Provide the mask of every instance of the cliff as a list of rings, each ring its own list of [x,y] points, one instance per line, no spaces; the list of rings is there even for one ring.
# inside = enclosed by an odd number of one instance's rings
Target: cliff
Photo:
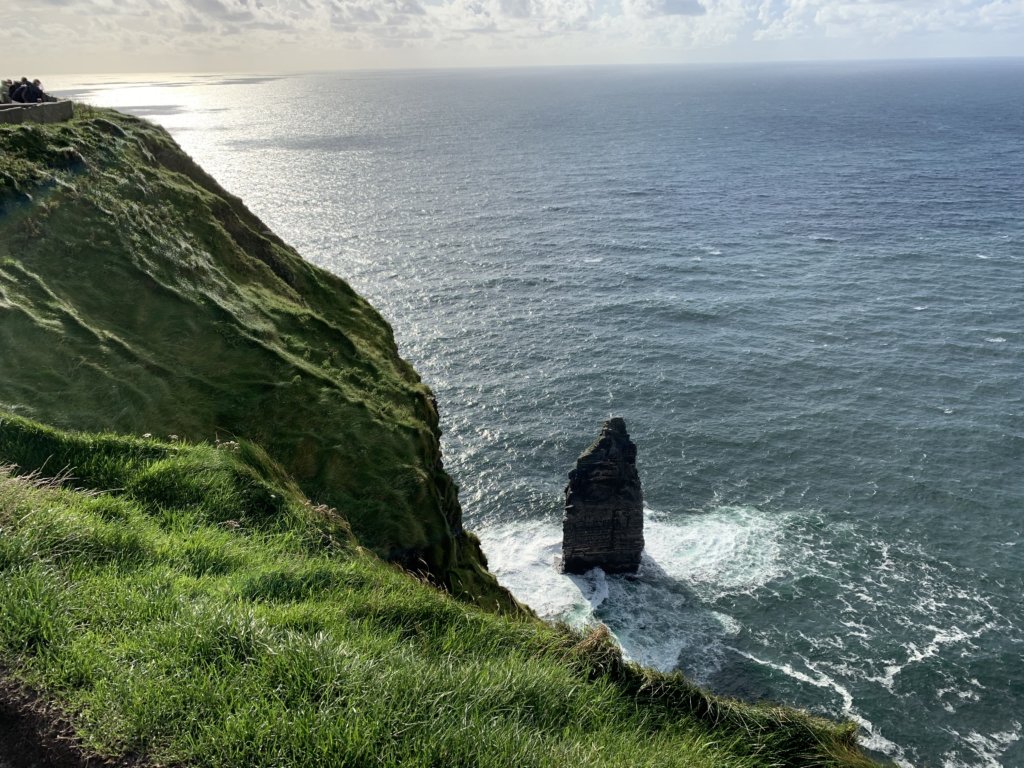
[[[307,264],[184,155],[161,129],[123,115],[82,108],[69,124],[0,127],[0,765],[66,766],[485,766],[644,765],[731,768],[870,765],[857,749],[854,725],[837,725],[781,706],[745,704],[712,696],[676,674],[660,674],[628,663],[603,626],[586,633],[538,621],[490,576],[476,540],[462,528],[456,488],[441,466],[437,413],[430,392],[398,354],[388,324],[342,281]]]
[[[82,108],[80,119],[55,125],[10,127],[0,134],[0,407],[61,427],[198,440],[247,438],[262,446],[314,501],[338,509],[361,544],[471,601],[516,610],[514,602],[489,573],[477,540],[463,529],[456,488],[442,468],[437,411],[430,391],[398,353],[389,324],[342,280],[305,262],[183,153],[165,132],[138,119]]]

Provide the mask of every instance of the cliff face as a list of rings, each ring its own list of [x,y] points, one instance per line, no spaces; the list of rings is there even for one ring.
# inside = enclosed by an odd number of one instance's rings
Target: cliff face
[[[209,440],[243,437],[261,445],[298,483],[311,500],[334,507],[347,520],[360,543],[468,600],[516,611],[517,605],[488,572],[478,541],[463,529],[456,488],[441,464],[437,407],[427,386],[399,355],[389,324],[342,280],[307,263],[185,155],[162,129],[117,113],[86,109],[68,124],[4,128],[0,138],[0,407],[65,428]]]

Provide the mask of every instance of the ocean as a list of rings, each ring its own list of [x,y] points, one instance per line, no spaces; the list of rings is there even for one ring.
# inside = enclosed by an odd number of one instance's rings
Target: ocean
[[[148,117],[168,128],[189,153],[307,258],[345,278],[392,322],[401,350],[438,395],[447,468],[459,484],[468,528],[477,531],[499,580],[543,616],[575,623],[605,622],[631,658],[664,669],[678,669],[718,693],[787,703],[859,723],[864,746],[902,766],[1024,767],[1024,59],[678,67],[326,73],[297,76],[139,76],[53,80],[49,88]],[[566,474],[609,416],[623,416],[636,443],[646,505],[647,552],[639,576],[563,576],[555,568]]]

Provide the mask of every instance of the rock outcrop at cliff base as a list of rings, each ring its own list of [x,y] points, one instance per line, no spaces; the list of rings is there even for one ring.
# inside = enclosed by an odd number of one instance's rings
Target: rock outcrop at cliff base
[[[580,574],[598,566],[609,573],[636,573],[644,546],[642,490],[636,466],[636,447],[629,437],[623,418],[613,418],[605,423],[599,439],[578,458],[576,468],[569,473],[569,482],[565,492],[565,514],[563,520],[563,551],[562,568],[565,572]]]

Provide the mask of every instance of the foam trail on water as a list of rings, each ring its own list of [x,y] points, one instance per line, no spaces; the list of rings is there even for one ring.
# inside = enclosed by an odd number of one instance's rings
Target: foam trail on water
[[[735,653],[755,663],[777,671],[802,682],[821,688],[832,689],[843,702],[842,711],[845,716],[860,726],[865,734],[861,739],[861,744],[866,748],[886,754],[901,768],[915,768],[908,760],[902,748],[879,733],[873,723],[861,715],[854,707],[853,697],[849,690],[833,678],[821,671],[812,663],[806,659],[801,659],[811,674],[799,670],[787,663],[776,663],[762,659],[736,648],[729,648]]]
[[[952,732],[959,737],[971,747],[980,762],[966,763],[960,760],[957,753],[949,754],[944,757],[943,768],[1007,768],[1002,761],[1003,755],[1015,742],[1021,740],[1024,727],[1020,722],[1014,721],[1009,731],[993,733],[987,736],[980,734],[976,731],[971,731],[966,737],[956,731]]]
[[[910,666],[927,660],[939,654],[943,646],[957,644],[980,637],[985,633],[996,627],[995,622],[988,622],[971,632],[967,632],[955,626],[947,629],[929,625],[926,629],[935,632],[934,639],[923,648],[919,648],[913,643],[907,644],[907,659],[902,663],[896,663],[887,665],[883,676],[865,676],[866,680],[879,683],[893,694],[896,676]]]

